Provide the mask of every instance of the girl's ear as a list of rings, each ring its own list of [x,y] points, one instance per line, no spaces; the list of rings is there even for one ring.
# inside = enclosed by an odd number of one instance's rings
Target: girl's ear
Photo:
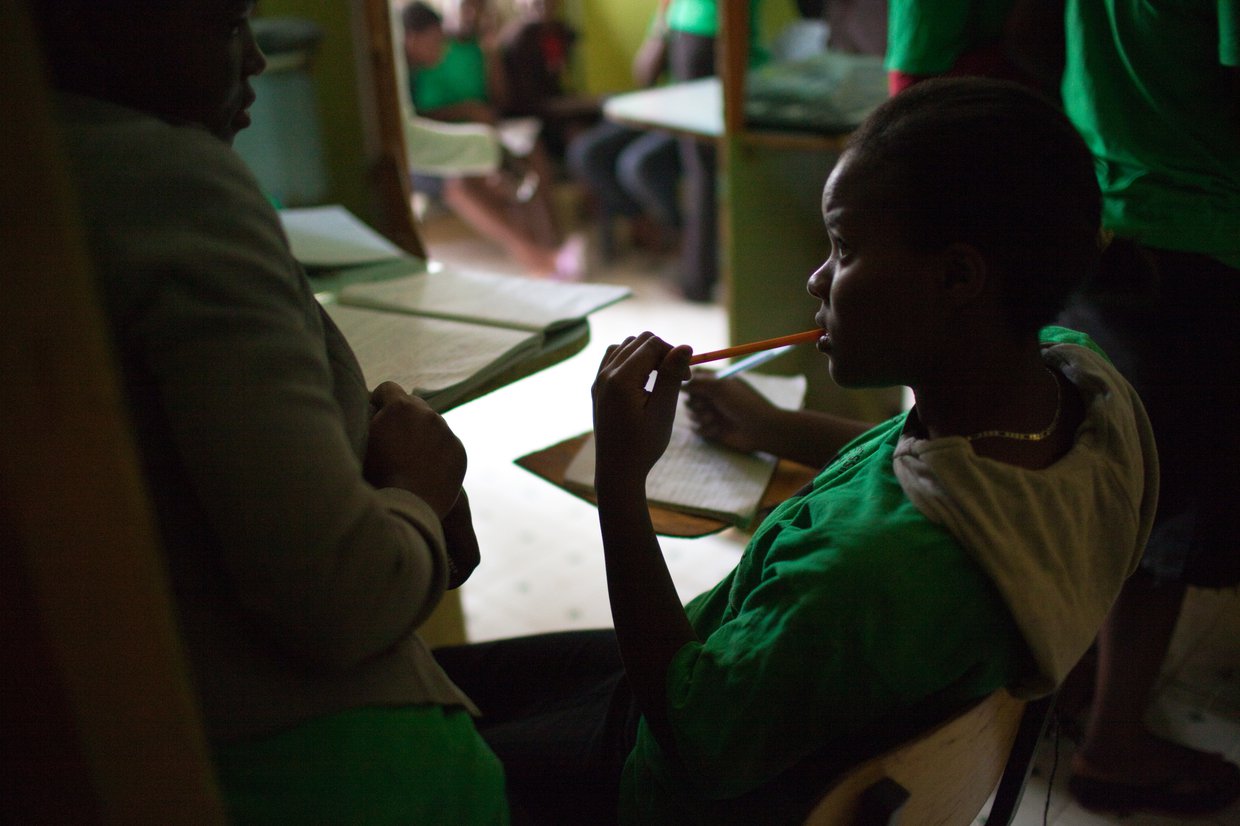
[[[948,301],[958,306],[974,300],[984,292],[991,273],[987,259],[975,246],[962,242],[955,242],[942,249],[943,265],[941,286]]]

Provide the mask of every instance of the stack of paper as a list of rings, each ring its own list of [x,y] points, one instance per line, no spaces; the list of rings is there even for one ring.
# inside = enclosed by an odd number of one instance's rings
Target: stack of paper
[[[777,464],[777,458],[765,453],[746,454],[706,441],[695,434],[682,396],[667,449],[647,478],[647,499],[650,504],[716,519],[749,528],[755,520],[760,502]],[[806,390],[805,376],[781,376],[747,373],[740,377],[777,405],[789,409],[801,408]],[[589,493],[594,493],[595,459],[594,441],[592,434],[565,471],[565,486]]]
[[[324,206],[281,210],[279,214],[294,257],[308,270],[341,268],[370,264],[397,259],[405,256],[404,252],[364,223],[341,205]]]

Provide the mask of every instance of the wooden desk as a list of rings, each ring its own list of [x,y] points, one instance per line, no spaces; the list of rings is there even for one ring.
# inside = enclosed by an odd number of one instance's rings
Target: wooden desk
[[[655,128],[699,139],[716,141],[724,136],[722,85],[718,77],[708,77],[609,97],[603,104],[603,115],[610,120],[642,129]]]
[[[729,134],[725,129],[723,84],[718,76],[712,76],[613,96],[603,103],[603,114],[608,120],[642,129],[660,129],[676,134],[719,143]],[[847,135],[829,135],[808,131],[778,130],[752,130],[741,133],[741,138],[746,145],[805,150],[839,152]]]

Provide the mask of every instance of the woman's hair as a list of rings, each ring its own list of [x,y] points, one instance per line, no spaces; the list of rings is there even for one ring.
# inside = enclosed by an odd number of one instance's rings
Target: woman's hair
[[[1094,270],[1098,261],[1101,202],[1092,155],[1070,122],[1057,107],[1037,92],[1015,83],[978,78],[937,78],[923,81],[885,101],[850,137],[848,147],[852,168],[872,177],[875,186],[898,205],[907,244],[927,250],[962,241],[978,249],[1001,278],[1001,293],[1013,328],[1024,334],[1054,320],[1073,292]]]

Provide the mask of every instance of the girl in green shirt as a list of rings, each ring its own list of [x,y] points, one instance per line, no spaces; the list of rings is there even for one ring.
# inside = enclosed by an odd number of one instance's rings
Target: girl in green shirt
[[[682,607],[650,524],[644,479],[665,448],[692,350],[645,332],[608,348],[595,383],[596,489],[614,631],[552,635],[435,652],[438,660],[483,711],[478,728],[504,763],[514,808],[549,823],[800,823],[833,770],[1002,686],[1027,697],[1051,692],[1085,650],[1144,544],[1156,499],[1156,456],[1144,412],[1130,387],[1086,338],[1063,329],[1043,329],[1098,259],[1099,197],[1089,152],[1065,118],[1045,99],[1019,85],[979,79],[930,80],[884,103],[855,134],[824,187],[823,215],[832,254],[808,280],[827,369],[843,387],[908,385],[917,401],[913,409],[877,427],[812,412],[782,414],[728,382],[695,377],[687,388],[702,434],[742,450],[760,449],[825,467],[812,485],[780,506],[759,527],[735,570],[712,590]]]

